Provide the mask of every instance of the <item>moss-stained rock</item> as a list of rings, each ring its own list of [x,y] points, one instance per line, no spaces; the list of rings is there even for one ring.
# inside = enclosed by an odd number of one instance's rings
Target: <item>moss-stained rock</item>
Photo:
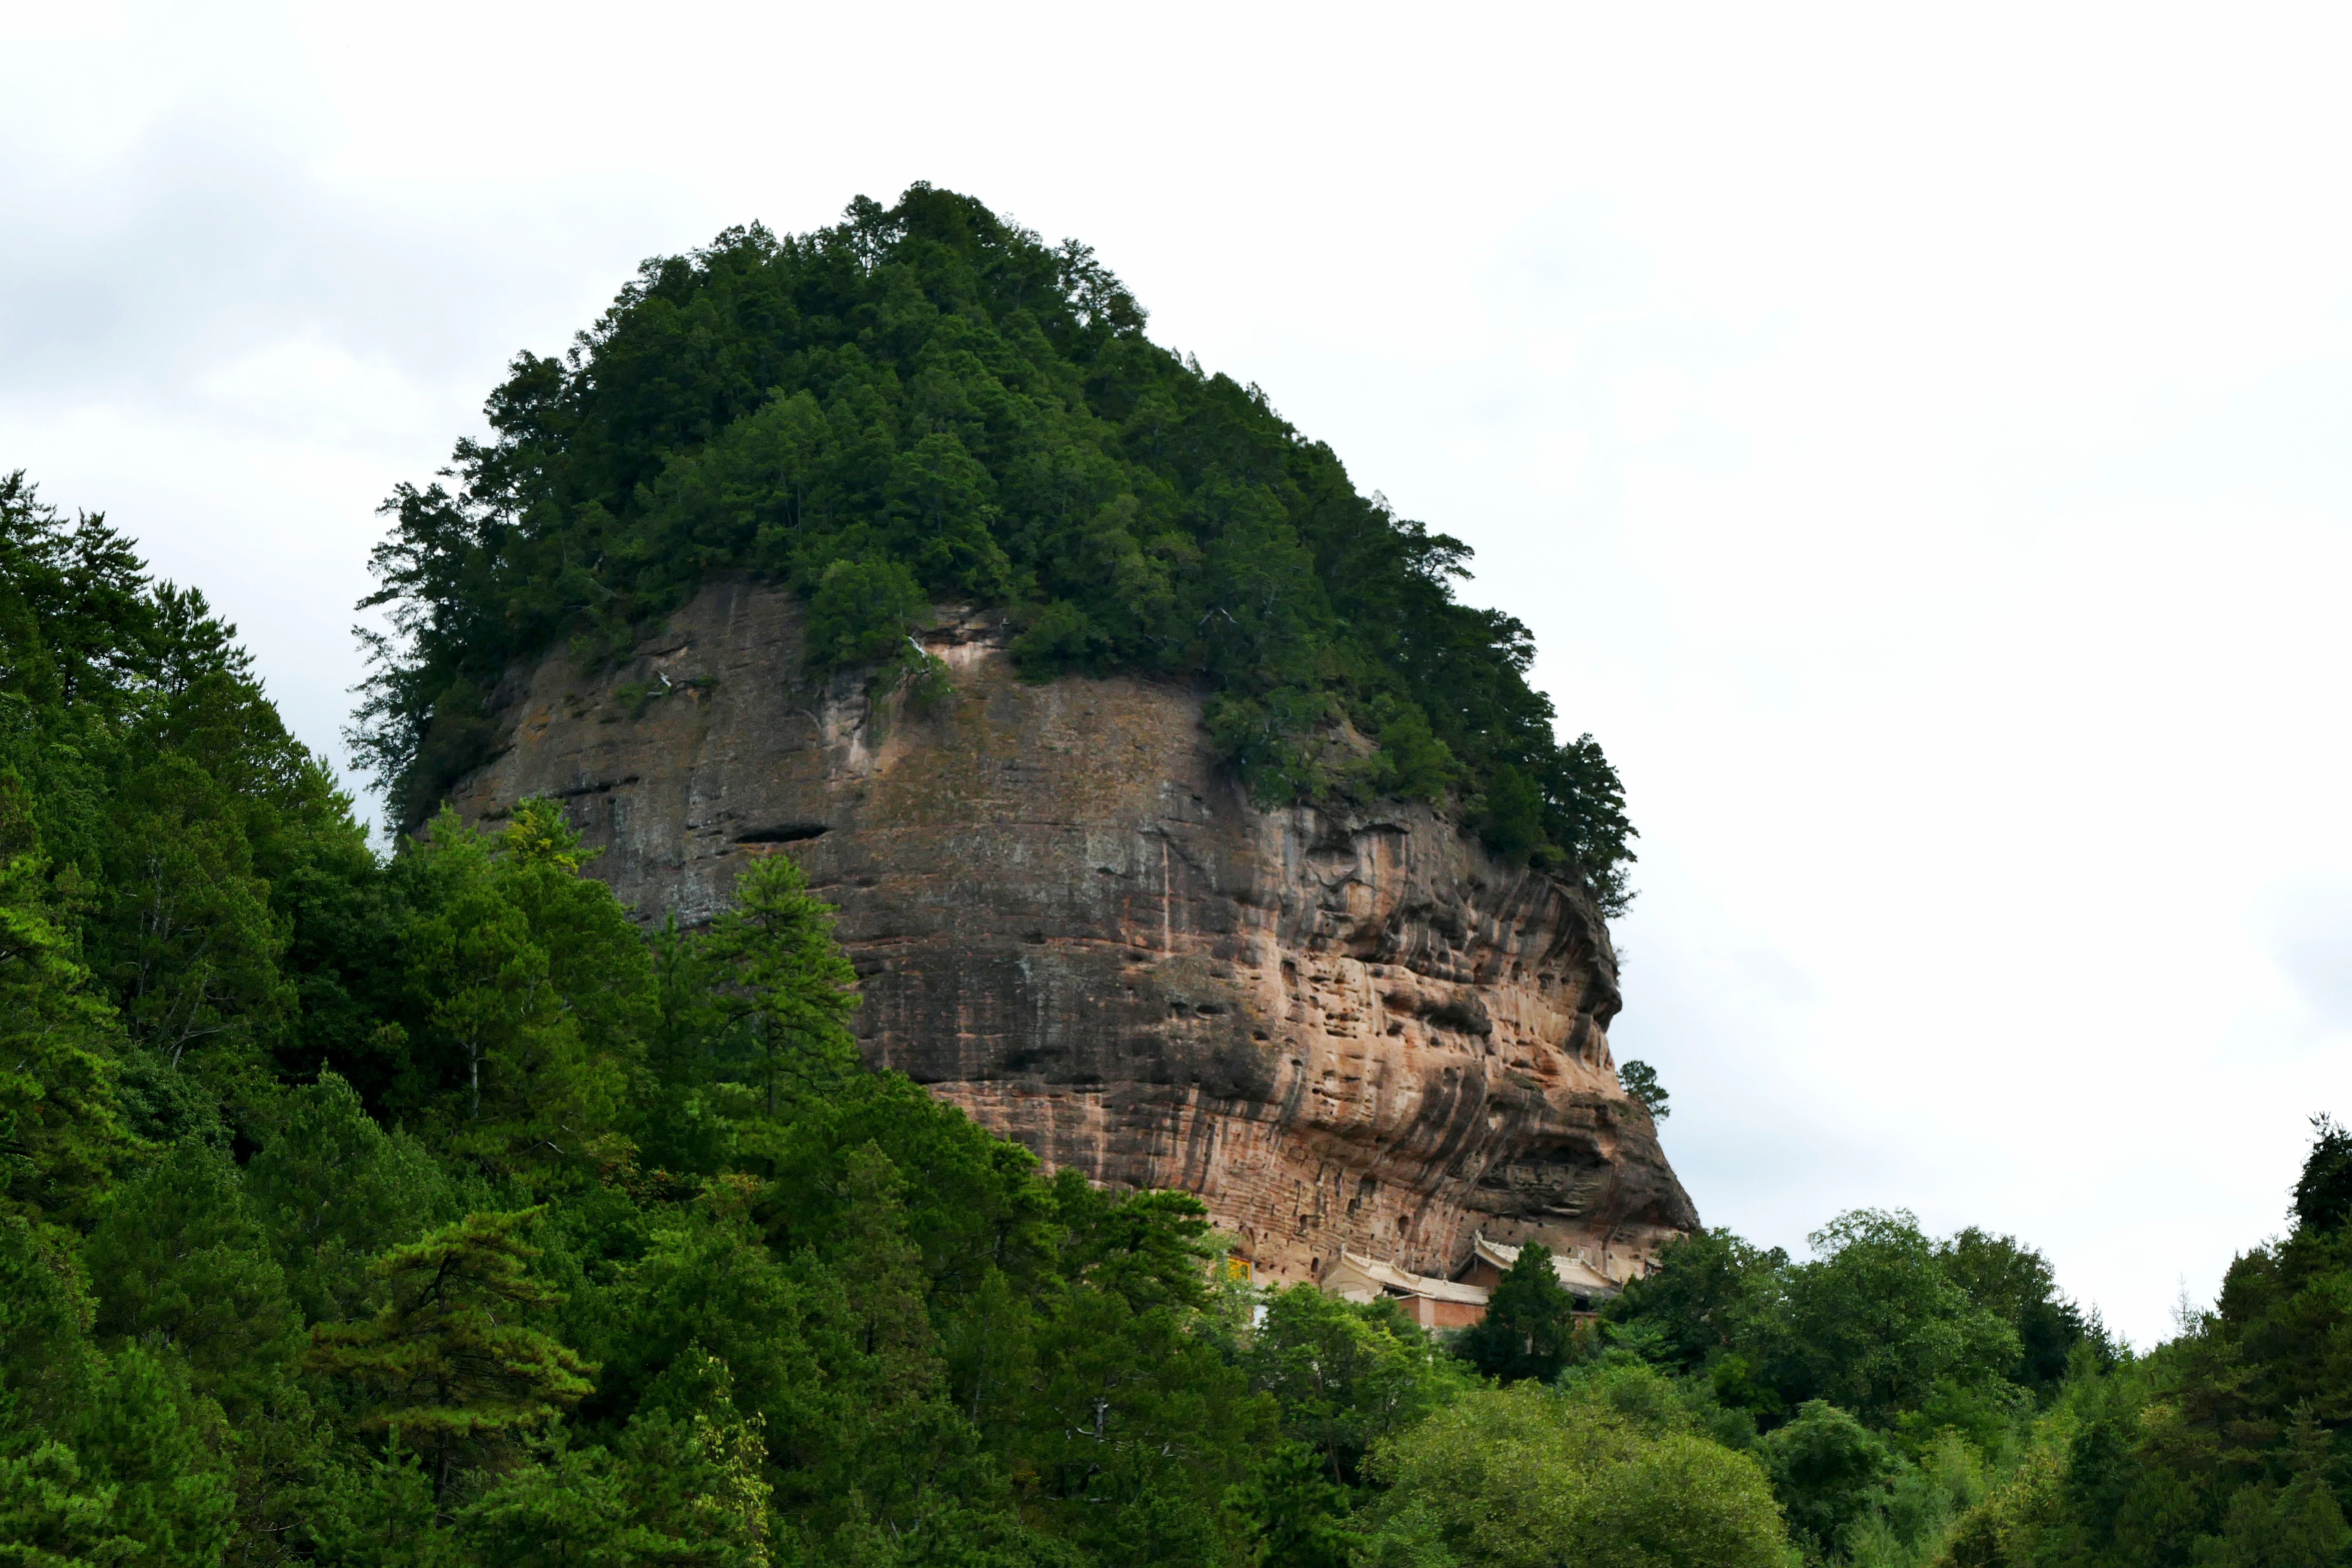
[[[1108,1183],[1192,1189],[1276,1279],[1306,1278],[1346,1247],[1437,1270],[1461,1258],[1472,1233],[1580,1247],[1620,1276],[1696,1218],[1644,1110],[1618,1088],[1605,1032],[1620,1003],[1607,928],[1583,892],[1538,869],[1508,867],[1427,806],[1259,810],[1210,759],[1197,693],[1139,679],[1020,680],[993,616],[948,616],[925,638],[956,689],[917,710],[846,676],[816,687],[803,678],[798,602],[775,587],[719,584],[703,590],[628,662],[591,677],[561,654],[510,674],[495,700],[503,749],[453,792],[462,814],[493,819],[527,795],[559,795],[600,858],[592,868],[646,919],[708,920],[751,855],[793,854],[833,903],[866,997],[856,1024],[870,1058],[900,1069],[1048,1160]]]

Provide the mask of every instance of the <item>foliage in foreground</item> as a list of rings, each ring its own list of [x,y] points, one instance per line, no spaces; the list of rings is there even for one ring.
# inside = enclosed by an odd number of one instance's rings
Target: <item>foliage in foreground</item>
[[[937,600],[1006,606],[1021,628],[1013,652],[1028,676],[1128,671],[1204,683],[1213,743],[1263,799],[1451,797],[1499,852],[1580,873],[1612,908],[1623,900],[1632,835],[1617,775],[1591,737],[1558,744],[1550,702],[1525,679],[1534,651],[1524,625],[1454,599],[1468,549],[1359,494],[1332,450],[1297,433],[1260,394],[1147,341],[1142,309],[1081,244],[1050,247],[968,197],[917,184],[890,210],[860,197],[838,226],[795,237],[733,228],[695,255],[650,260],[566,358],[520,355],[486,409],[496,439],[458,444],[448,485],[402,486],[385,506],[395,523],[374,564],[393,620],[355,739],[412,824],[489,742],[486,701],[509,662],[565,640],[590,664],[628,653],[655,620],[714,575],[787,583],[805,600],[812,674],[898,658]]]
[[[1099,1192],[986,1133],[902,1078],[862,1069],[849,1031],[855,979],[791,859],[755,858],[709,931],[641,932],[599,882],[554,803],[527,802],[489,832],[446,817],[388,859],[376,857],[326,772],[287,736],[225,627],[195,595],[153,584],[102,521],[58,519],[13,479],[0,492],[0,1563],[36,1564],[922,1564],[1501,1568],[1539,1564],[2171,1565],[2340,1564],[2352,1553],[2341,1431],[2352,1418],[2352,1136],[2324,1123],[2295,1194],[2292,1232],[2237,1261],[2214,1309],[2145,1358],[2121,1353],[2027,1247],[1974,1230],[1936,1241],[1902,1213],[1856,1212],[1824,1226],[1804,1262],[1709,1231],[1676,1246],[1597,1321],[1583,1320],[1530,1246],[1486,1331],[1435,1343],[1389,1306],[1223,1285],[1199,1204],[1178,1194]]]
[[[2323,1117],[2294,1197],[2293,1229],[2233,1263],[2212,1310],[2188,1314],[2179,1337],[2109,1378],[2080,1380],[2036,1430],[2027,1458],[1960,1523],[1949,1558],[1955,1568],[2120,1568],[2124,1565],[2313,1568],[2352,1561],[2352,1139]]]

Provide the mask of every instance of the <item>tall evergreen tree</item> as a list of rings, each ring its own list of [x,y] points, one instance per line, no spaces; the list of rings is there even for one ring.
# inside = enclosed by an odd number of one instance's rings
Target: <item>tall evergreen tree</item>
[[[593,1392],[590,1367],[567,1347],[521,1319],[553,1303],[553,1294],[526,1271],[536,1252],[519,1234],[541,1211],[472,1215],[417,1242],[389,1249],[373,1268],[387,1300],[372,1320],[315,1328],[308,1363],[313,1370],[350,1382],[363,1393],[370,1426],[396,1432],[431,1458],[437,1487],[445,1488],[457,1461],[491,1462],[510,1452],[522,1437]]]
[[[761,855],[737,879],[735,902],[714,921],[706,949],[728,982],[730,1008],[750,1027],[759,1056],[762,1114],[775,1119],[784,1093],[835,1079],[856,1059],[846,1020],[857,1004],[855,972],[833,941],[833,910],[808,892],[805,874],[787,855]]]
[[[1461,1354],[1482,1373],[1506,1383],[1529,1379],[1549,1382],[1569,1363],[1573,1344],[1574,1302],[1554,1268],[1550,1250],[1540,1244],[1524,1245],[1511,1268],[1492,1291],[1486,1312],[1477,1324],[1463,1331],[1457,1342]]]
[[[579,874],[586,856],[553,802],[524,801],[499,833],[480,835],[446,811],[414,861],[410,920],[399,938],[412,1005],[443,1066],[428,1103],[454,1148],[501,1172],[552,1162],[610,1161],[626,1157],[615,1129],[656,1007],[651,963],[625,913],[604,885]]]
[[[171,1148],[141,1179],[117,1189],[84,1248],[100,1302],[96,1329],[110,1339],[169,1346],[188,1362],[199,1390],[226,1399],[224,1389],[250,1384],[273,1373],[295,1322],[282,1271],[246,1196],[240,1173],[224,1149],[191,1140]]]
[[[373,1259],[392,1245],[415,1237],[448,1215],[449,1179],[413,1135],[384,1131],[346,1079],[329,1072],[285,1092],[265,1142],[245,1168],[245,1186],[297,1305],[312,1322],[362,1316]]]
[[[29,846],[0,866],[0,1201],[16,1213],[31,1217],[87,1215],[104,1178],[130,1149],[115,1089],[122,1036],[119,1016],[102,1003],[58,922],[58,901],[45,860]]]

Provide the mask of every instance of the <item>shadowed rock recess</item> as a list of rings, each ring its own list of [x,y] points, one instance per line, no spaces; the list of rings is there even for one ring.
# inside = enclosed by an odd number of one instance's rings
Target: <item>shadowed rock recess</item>
[[[984,1124],[1103,1183],[1195,1191],[1265,1277],[1309,1279],[1345,1247],[1441,1273],[1467,1257],[1472,1236],[1580,1247],[1621,1279],[1696,1218],[1643,1109],[1618,1088],[1605,1029],[1621,1004],[1606,925],[1582,892],[1541,871],[1510,867],[1427,806],[1259,810],[1209,754],[1198,696],[1177,685],[1123,678],[1025,683],[1015,676],[997,616],[948,615],[924,638],[952,672],[955,692],[919,711],[849,676],[815,683],[802,674],[800,604],[782,588],[724,583],[706,588],[621,665],[587,676],[562,652],[509,675],[496,697],[502,751],[452,792],[462,816],[495,822],[525,795],[558,795],[599,858],[591,868],[647,921],[674,907],[687,924],[709,920],[751,855],[792,854],[831,903],[866,997],[855,1022],[869,1060],[902,1070]]]

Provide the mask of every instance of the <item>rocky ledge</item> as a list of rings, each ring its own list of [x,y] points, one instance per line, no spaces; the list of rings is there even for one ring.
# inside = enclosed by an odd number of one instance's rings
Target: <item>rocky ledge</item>
[[[899,1069],[1050,1162],[1109,1184],[1195,1191],[1266,1278],[1313,1278],[1342,1247],[1441,1273],[1468,1255],[1471,1236],[1578,1247],[1620,1279],[1696,1219],[1644,1110],[1619,1088],[1605,1031],[1621,1001],[1607,929],[1587,896],[1553,876],[1496,861],[1473,836],[1423,806],[1260,810],[1209,757],[1197,693],[1141,679],[1019,680],[992,616],[948,616],[925,639],[952,673],[954,691],[919,709],[849,677],[817,685],[803,677],[799,604],[772,586],[709,586],[623,665],[588,676],[564,653],[510,674],[497,696],[503,749],[452,793],[462,816],[496,821],[525,795],[560,796],[599,858],[592,868],[646,919],[708,920],[751,855],[793,854],[832,903],[866,996],[856,1025],[870,1060]]]

